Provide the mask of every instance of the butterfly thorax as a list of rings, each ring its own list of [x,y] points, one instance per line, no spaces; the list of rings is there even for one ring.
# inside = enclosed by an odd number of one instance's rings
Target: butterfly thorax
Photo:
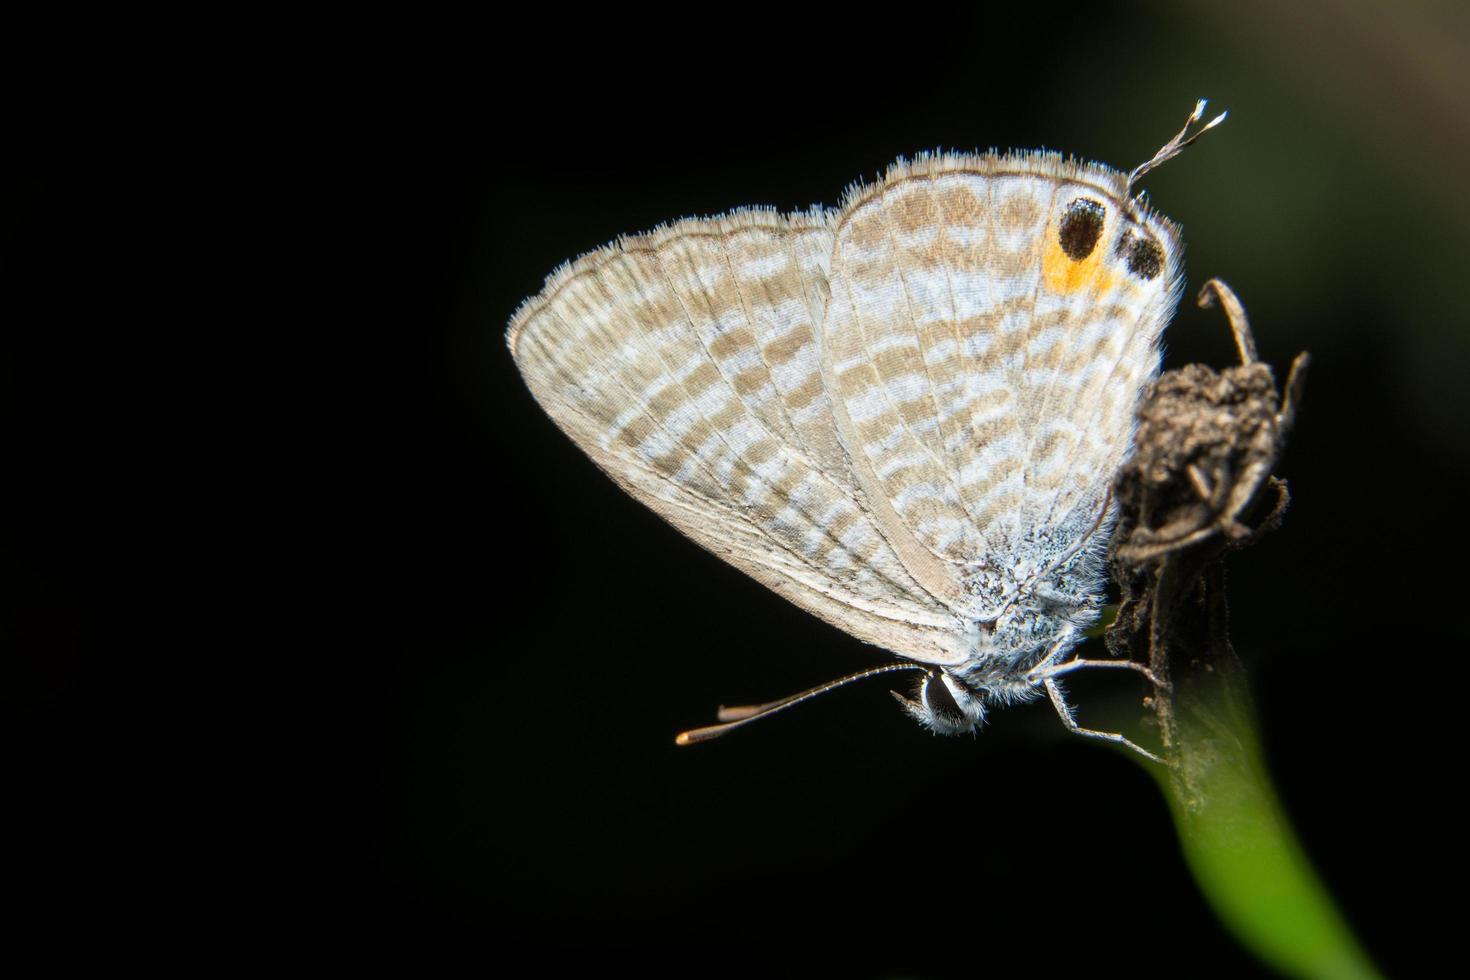
[[[961,673],[987,669],[998,663],[1009,669],[1030,669],[1065,633],[1088,628],[1097,618],[1104,596],[1106,546],[1112,521],[1110,513],[1101,520],[1088,521],[1088,526],[1030,533],[1013,547],[1011,554],[979,564],[964,579],[965,590],[970,599],[966,619],[973,622],[971,663]]]
[[[906,711],[929,730],[942,735],[974,732],[983,725],[988,709],[1032,700],[1042,688],[1033,672],[1049,660],[1054,662],[1064,657],[1100,615],[1103,598],[1103,571],[1108,521],[1093,524],[1073,546],[1074,535],[1037,536],[1028,540],[1010,560],[992,560],[975,568],[965,581],[970,600],[967,635],[970,651],[963,664],[926,671],[913,698],[899,697]]]
[[[1026,588],[1016,593],[998,615],[974,622],[970,631],[971,651],[969,658],[957,666],[931,669],[924,674],[913,699],[899,697],[906,710],[925,727],[939,734],[957,734],[976,731],[983,725],[988,709],[1031,700],[1041,692],[1041,683],[1033,673],[1047,661],[1064,657],[1099,614],[1100,602],[1096,591],[1069,595],[1051,589]]]

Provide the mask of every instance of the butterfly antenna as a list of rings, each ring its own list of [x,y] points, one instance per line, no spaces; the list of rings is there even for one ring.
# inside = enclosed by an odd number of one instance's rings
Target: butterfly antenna
[[[906,670],[928,670],[924,665],[910,663],[894,663],[857,672],[776,701],[755,705],[732,707],[720,707],[717,715],[721,723],[686,731],[676,735],[676,744],[683,746],[711,740],[752,721],[763,718],[836,689],[874,676]]]
[[[1207,99],[1199,99],[1182,129],[1149,160],[1133,170],[1128,176],[1125,197],[1131,194],[1131,188],[1142,176],[1180,153],[1197,140],[1206,132],[1223,122],[1228,115],[1228,111],[1222,112],[1192,135],[1188,135],[1190,128],[1202,118],[1207,103]]]

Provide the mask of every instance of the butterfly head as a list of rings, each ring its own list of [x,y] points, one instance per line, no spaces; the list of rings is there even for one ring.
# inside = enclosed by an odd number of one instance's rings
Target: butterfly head
[[[947,670],[933,669],[925,672],[914,697],[910,698],[893,692],[906,711],[922,725],[936,734],[954,735],[975,732],[982,726],[985,718],[985,710],[982,692],[974,690]]]

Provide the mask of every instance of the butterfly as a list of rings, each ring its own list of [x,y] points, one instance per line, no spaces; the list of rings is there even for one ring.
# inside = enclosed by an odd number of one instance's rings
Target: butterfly
[[[1178,135],[1131,174],[1045,152],[923,155],[894,163],[876,183],[851,186],[840,207],[785,214],[762,207],[679,221],[617,241],[563,265],[512,315],[506,341],[528,388],[553,421],[616,483],[697,543],[804,610],[902,659],[769,704],[720,709],[720,723],[682,733],[680,744],[702,741],[848,682],[901,669],[923,672],[914,696],[894,695],[917,721],[936,734],[975,732],[994,708],[1048,694],[1066,728],[1156,756],[1119,734],[1082,728],[1068,705],[1059,678],[1085,667],[1148,669],[1131,661],[1078,659],[1073,650],[1104,606],[1106,545],[1117,513],[1110,486],[1132,447],[1136,403],[1160,367],[1160,338],[1183,289],[1180,230],[1133,193],[1134,182],[1226,118],[1223,113],[1190,136],[1206,105],[1202,99]]]

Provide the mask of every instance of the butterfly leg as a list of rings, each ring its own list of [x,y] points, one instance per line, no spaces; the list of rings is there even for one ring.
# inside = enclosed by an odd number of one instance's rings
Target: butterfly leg
[[[1166,764],[1164,760],[1133,742],[1121,734],[1104,732],[1081,727],[1076,720],[1071,708],[1067,703],[1060,686],[1053,677],[1045,677],[1044,683],[1053,705],[1064,725],[1068,730],[1076,734],[1111,742],[1125,746],[1156,763]]]
[[[1112,660],[1074,659],[1061,664],[1050,663],[1052,658],[1048,657],[1028,674],[1028,680],[1034,682],[1057,677],[1080,669],[1093,668],[1131,669],[1140,673],[1156,687],[1168,690],[1170,685],[1159,678],[1145,665],[1130,660]]]

